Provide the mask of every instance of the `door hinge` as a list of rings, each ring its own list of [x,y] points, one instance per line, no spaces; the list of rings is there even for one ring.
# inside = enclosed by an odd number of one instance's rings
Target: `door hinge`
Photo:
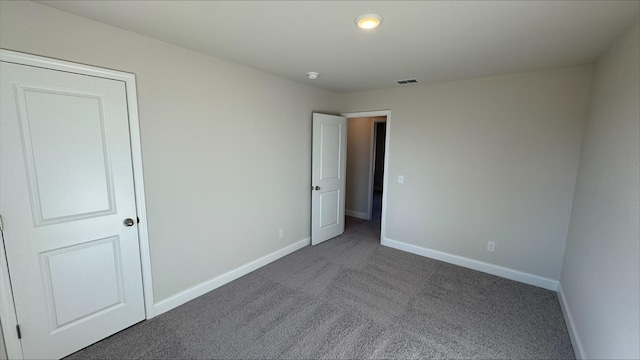
[[[16,327],[18,339],[22,339],[20,338],[22,337],[20,328],[19,324],[17,325],[16,326]]]

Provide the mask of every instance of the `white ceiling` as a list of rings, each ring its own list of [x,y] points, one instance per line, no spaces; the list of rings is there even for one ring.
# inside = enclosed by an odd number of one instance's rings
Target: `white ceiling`
[[[395,80],[417,78],[420,83],[447,81],[592,63],[611,43],[639,19],[640,1],[361,1],[56,1],[41,2],[49,6],[280,76],[336,92],[349,92],[397,86]],[[366,13],[376,13],[384,18],[382,25],[375,30],[365,31],[355,27],[354,18]],[[305,74],[310,71],[320,72],[318,80],[308,80]]]

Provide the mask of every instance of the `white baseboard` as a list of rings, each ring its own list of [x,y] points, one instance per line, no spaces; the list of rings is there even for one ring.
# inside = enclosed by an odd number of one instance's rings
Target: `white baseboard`
[[[579,335],[571,313],[570,309],[563,291],[561,284],[559,282],[557,292],[559,299],[560,304],[562,311],[573,347],[575,354],[577,359],[587,359],[582,342]]]
[[[306,238],[258,259],[248,263],[215,278],[203,282],[158,302],[154,304],[154,315],[156,316],[173,309],[206,293],[237,279],[257,269],[283,257],[310,244],[310,238]]]
[[[368,213],[363,212],[359,212],[351,210],[345,210],[345,215],[361,219],[366,220],[370,220]]]
[[[556,291],[558,286],[558,281],[548,278],[497,265],[484,262],[452,254],[426,248],[393,240],[387,238],[383,238],[380,245],[382,245],[411,253],[431,258],[464,267],[494,275],[543,288],[554,291]]]

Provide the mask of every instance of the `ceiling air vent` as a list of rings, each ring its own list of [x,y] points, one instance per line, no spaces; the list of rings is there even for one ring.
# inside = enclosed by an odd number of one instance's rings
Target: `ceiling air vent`
[[[402,80],[397,80],[396,82],[399,84],[411,84],[419,82],[416,80],[418,79],[406,79]]]

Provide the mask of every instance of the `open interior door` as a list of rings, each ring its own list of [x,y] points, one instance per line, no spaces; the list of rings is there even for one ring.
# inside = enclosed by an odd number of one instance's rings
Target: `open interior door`
[[[345,210],[346,164],[346,147],[347,119],[344,117],[313,113],[312,180],[311,187],[312,191],[311,244],[315,245],[342,234],[344,230]]]

